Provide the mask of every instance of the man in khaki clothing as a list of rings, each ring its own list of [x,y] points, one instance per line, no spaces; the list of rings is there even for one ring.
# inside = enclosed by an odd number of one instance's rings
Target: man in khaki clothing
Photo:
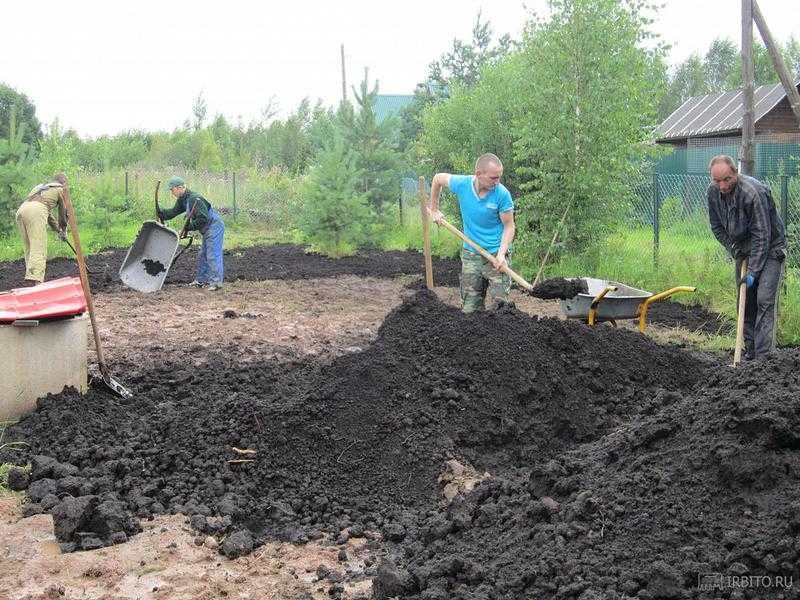
[[[57,233],[60,239],[66,240],[66,232],[67,218],[64,200],[64,187],[67,182],[66,176],[60,172],[53,177],[53,181],[41,184],[33,188],[16,213],[16,221],[22,237],[25,251],[25,262],[26,268],[25,279],[26,285],[36,285],[44,281],[47,255],[47,229],[48,225]],[[51,210],[58,206],[59,219],[58,224],[51,214]]]

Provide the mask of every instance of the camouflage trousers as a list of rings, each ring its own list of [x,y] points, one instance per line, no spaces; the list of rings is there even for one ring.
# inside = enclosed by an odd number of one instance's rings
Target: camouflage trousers
[[[462,248],[461,255],[462,267],[460,288],[463,312],[468,313],[486,309],[486,298],[488,294],[488,309],[495,309],[499,304],[507,302],[511,284],[509,274],[495,270],[491,263],[480,255]],[[510,267],[510,256],[508,262]]]

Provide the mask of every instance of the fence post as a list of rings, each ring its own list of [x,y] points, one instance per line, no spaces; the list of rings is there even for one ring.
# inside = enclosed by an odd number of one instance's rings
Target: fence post
[[[399,223],[402,228],[404,223],[403,216],[403,180],[401,177],[400,182],[400,188],[398,197],[399,215]]]
[[[659,249],[660,223],[660,204],[659,181],[658,173],[653,172],[653,177],[653,256],[654,266],[656,270],[658,269]]]
[[[126,204],[130,203],[129,202],[129,174],[127,170],[126,170],[124,174],[124,185],[125,189],[124,193],[125,193]]]
[[[236,171],[232,171],[232,186],[233,208],[233,215],[235,221],[237,217],[237,212],[236,189]]]
[[[780,176],[780,195],[781,215],[785,228],[788,228],[788,188],[789,176],[785,174]]]

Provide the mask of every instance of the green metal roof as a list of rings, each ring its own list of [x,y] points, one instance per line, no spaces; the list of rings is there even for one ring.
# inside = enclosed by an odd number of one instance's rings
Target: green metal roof
[[[376,96],[373,108],[376,119],[379,123],[384,121],[388,117],[399,114],[401,110],[410,104],[414,99],[414,95],[390,95],[380,94]]]

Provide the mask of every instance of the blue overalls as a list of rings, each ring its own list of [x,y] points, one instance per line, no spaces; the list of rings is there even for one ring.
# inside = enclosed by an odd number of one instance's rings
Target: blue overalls
[[[209,224],[201,231],[202,239],[202,245],[198,254],[197,263],[197,273],[196,280],[201,283],[216,284],[222,284],[224,277],[223,252],[224,222],[220,216],[213,208],[209,208]]]

